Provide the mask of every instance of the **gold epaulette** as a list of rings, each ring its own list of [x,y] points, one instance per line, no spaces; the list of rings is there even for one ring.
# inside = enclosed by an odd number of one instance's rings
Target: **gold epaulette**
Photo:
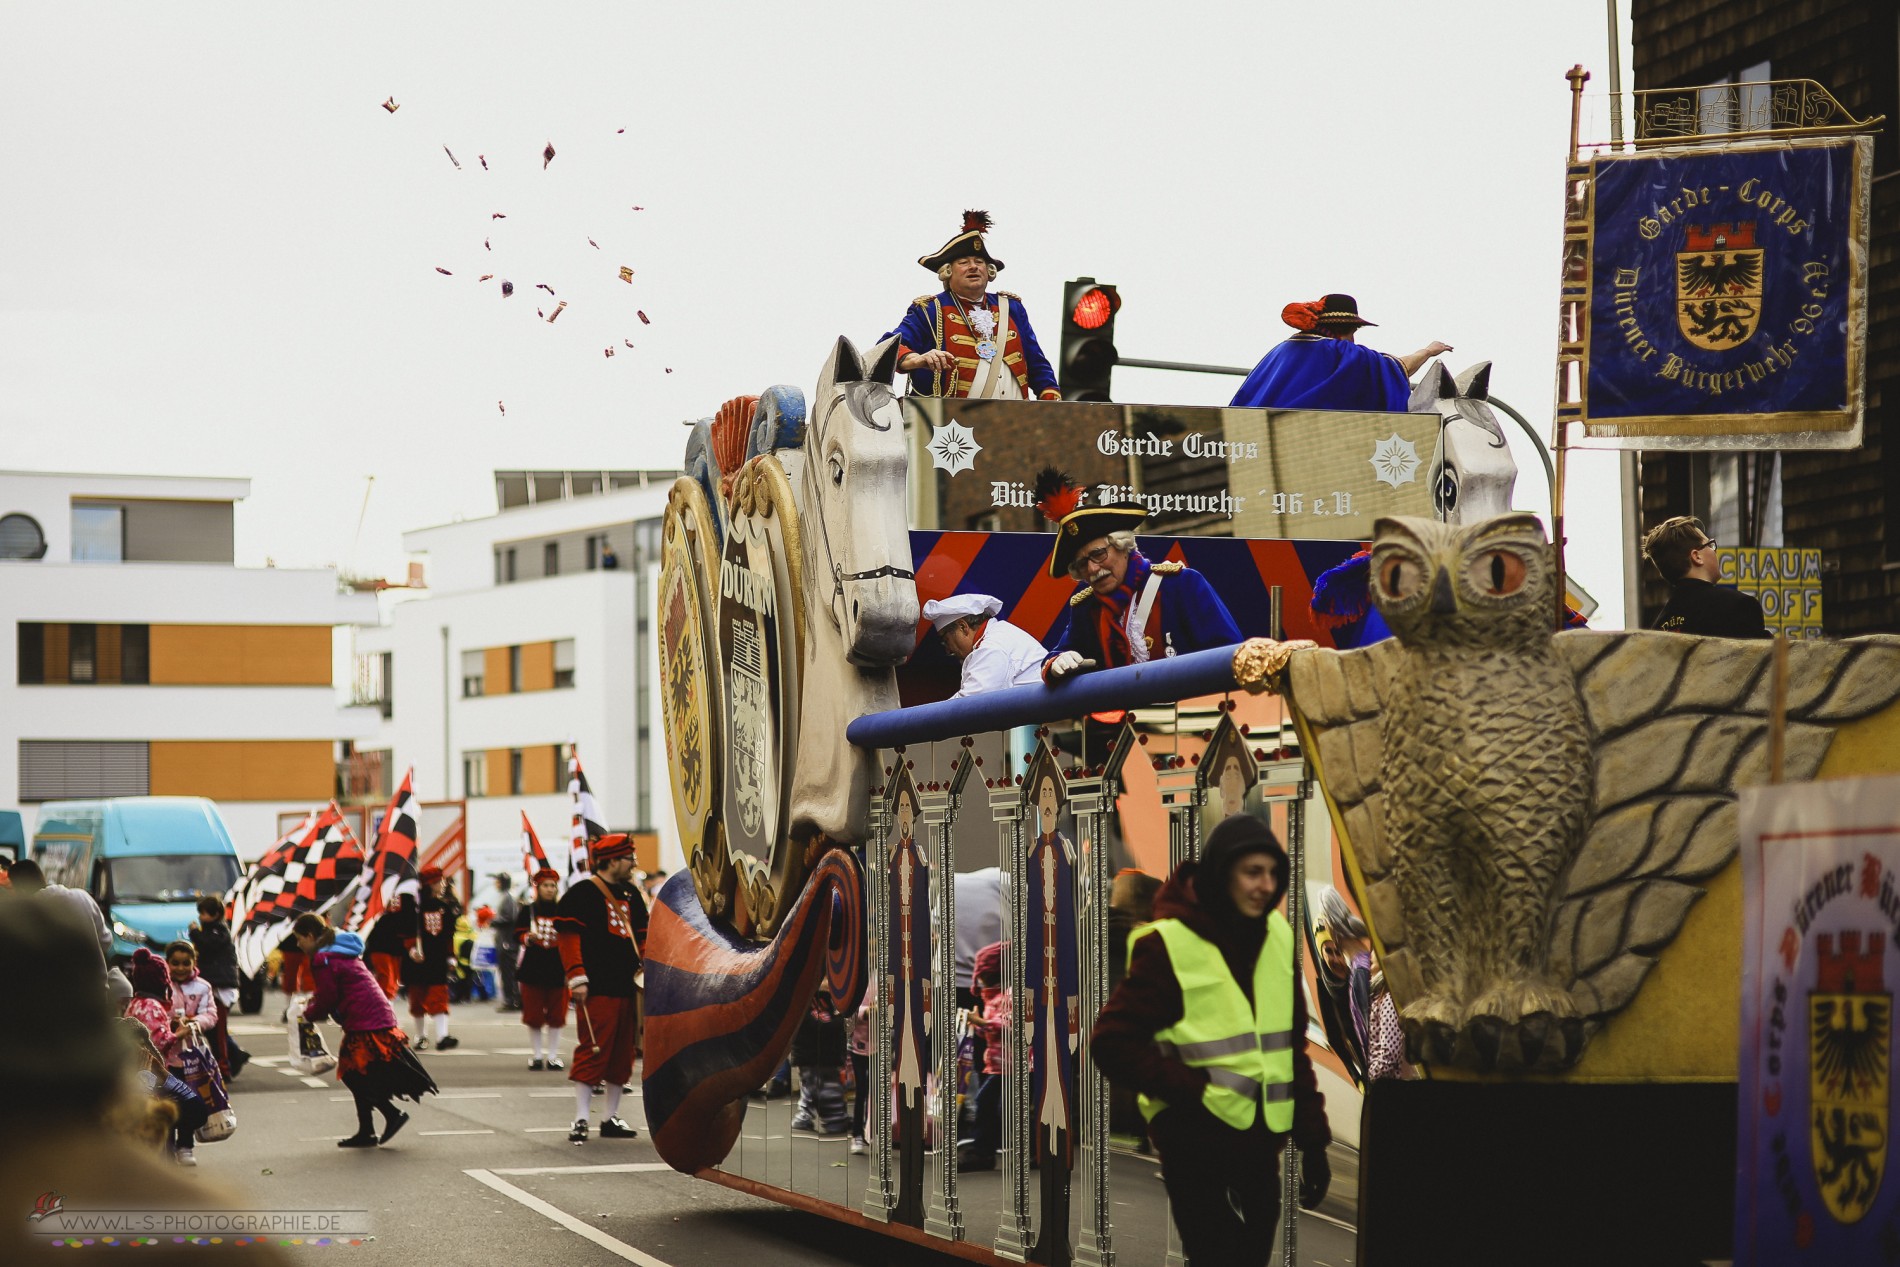
[[[1185,564],[1177,561],[1164,561],[1151,564],[1151,571],[1164,576],[1176,574],[1184,569]]]
[[[926,306],[937,297],[932,294],[925,294],[918,297],[912,301],[913,305],[918,306]]]
[[[1093,590],[1092,586],[1086,586],[1074,593],[1068,601],[1068,606],[1075,606],[1093,594]]]
[[[1002,297],[1021,302],[1020,296],[1012,292],[997,290],[992,293]]]

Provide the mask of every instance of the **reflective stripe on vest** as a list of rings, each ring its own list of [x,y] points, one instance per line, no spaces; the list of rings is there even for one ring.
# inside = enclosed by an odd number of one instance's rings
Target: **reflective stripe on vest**
[[[1259,1104],[1269,1129],[1285,1134],[1292,1127],[1293,1023],[1292,931],[1278,911],[1268,914],[1268,934],[1255,964],[1252,1008],[1217,947],[1175,918],[1158,921],[1136,930],[1130,940],[1130,960],[1137,939],[1150,933],[1161,935],[1183,1000],[1183,1018],[1155,1036],[1160,1049],[1205,1072],[1209,1080],[1202,1097],[1206,1107],[1227,1124],[1241,1130],[1251,1128]],[[1143,1116],[1151,1120],[1167,1103],[1144,1094],[1138,1097]]]

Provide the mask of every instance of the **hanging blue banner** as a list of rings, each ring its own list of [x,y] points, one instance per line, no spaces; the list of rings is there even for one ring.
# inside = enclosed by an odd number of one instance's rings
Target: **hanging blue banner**
[[[1802,446],[1817,433],[1858,433],[1862,407],[1869,144],[1865,137],[1813,142],[1598,156],[1592,163],[1589,327],[1583,391],[1586,434],[1595,437],[1753,437],[1758,448],[1772,445],[1777,435]]]

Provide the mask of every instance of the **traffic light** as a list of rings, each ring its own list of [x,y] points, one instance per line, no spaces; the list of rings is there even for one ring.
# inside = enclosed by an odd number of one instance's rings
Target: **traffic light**
[[[1092,277],[1082,277],[1066,282],[1058,378],[1063,400],[1109,402],[1111,372],[1119,358],[1113,341],[1114,321],[1122,302],[1115,286],[1097,283]]]

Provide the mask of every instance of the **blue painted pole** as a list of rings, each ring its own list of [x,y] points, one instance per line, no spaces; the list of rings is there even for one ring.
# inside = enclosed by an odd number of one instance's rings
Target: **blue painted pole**
[[[1233,660],[1237,644],[1125,667],[1080,673],[1056,686],[1028,685],[962,698],[860,716],[848,725],[847,737],[852,744],[877,749],[930,742],[1078,717],[1094,712],[1129,709],[1229,691],[1236,688]]]

